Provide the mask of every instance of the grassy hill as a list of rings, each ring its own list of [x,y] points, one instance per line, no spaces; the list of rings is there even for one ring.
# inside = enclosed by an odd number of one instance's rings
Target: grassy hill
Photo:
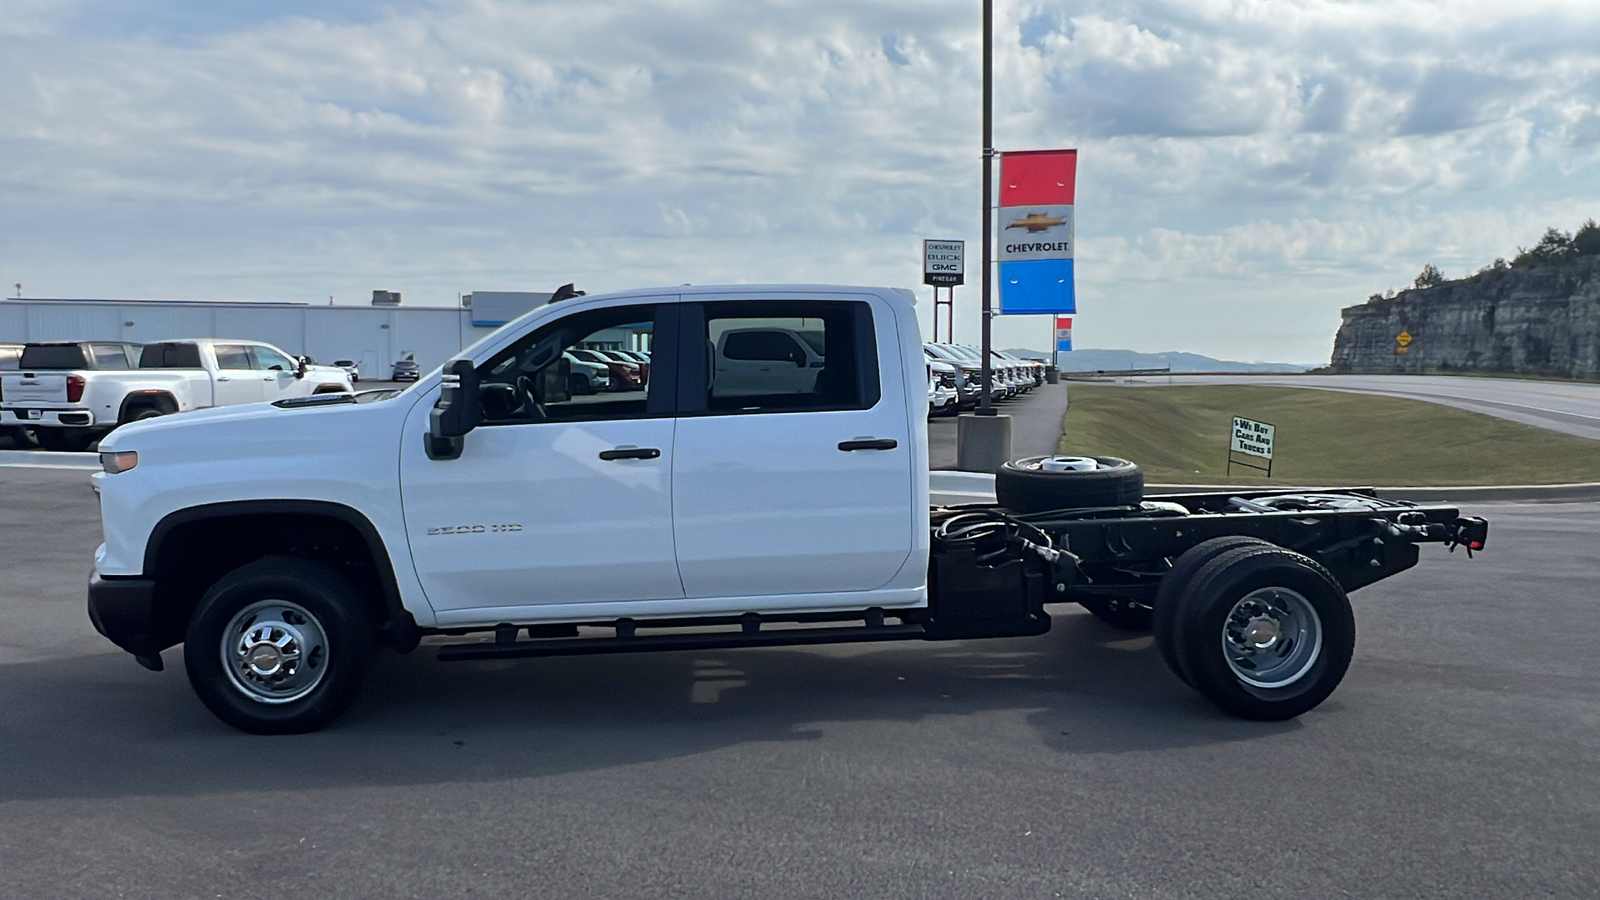
[[[1073,383],[1060,447],[1063,454],[1120,456],[1140,463],[1152,483],[1408,485],[1471,485],[1600,482],[1600,443],[1478,414],[1408,399],[1269,386],[1227,385],[1123,387]],[[1272,480],[1236,466],[1231,476],[1226,473],[1231,418],[1236,415],[1276,425],[1276,445]]]

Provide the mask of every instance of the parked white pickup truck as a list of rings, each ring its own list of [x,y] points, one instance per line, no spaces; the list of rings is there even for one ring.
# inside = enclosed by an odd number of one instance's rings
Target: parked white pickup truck
[[[928,376],[911,293],[891,289],[789,285],[667,288],[566,299],[527,313],[402,393],[315,397],[131,423],[103,440],[97,475],[104,529],[88,591],[93,625],[150,670],[162,669],[161,651],[183,642],[186,672],[201,701],[222,720],[253,733],[303,732],[327,725],[351,702],[375,646],[410,651],[432,635],[441,660],[1037,634],[1051,627],[1046,603],[1077,602],[1116,627],[1151,630],[1177,675],[1228,711],[1253,719],[1284,719],[1314,708],[1337,686],[1353,653],[1354,624],[1346,593],[1416,564],[1421,541],[1482,548],[1488,525],[1450,509],[1382,500],[1369,492],[1230,492],[1146,498],[1138,467],[1116,459],[1020,460],[997,473],[998,504],[931,508],[924,392]],[[820,334],[803,359],[814,377],[803,391],[781,370],[763,391],[756,370],[741,372],[731,390],[718,379],[720,336],[755,331]],[[569,349],[601,341],[651,347],[652,371],[644,392],[573,394]]]
[[[190,410],[352,390],[349,376],[340,368],[303,364],[269,343],[227,340],[185,340],[144,344],[135,368],[29,368],[27,349],[18,370],[0,375],[0,426],[32,427],[41,445],[52,450],[82,450],[111,430],[129,422]],[[74,348],[81,345],[29,345]],[[108,344],[113,349],[138,345]]]

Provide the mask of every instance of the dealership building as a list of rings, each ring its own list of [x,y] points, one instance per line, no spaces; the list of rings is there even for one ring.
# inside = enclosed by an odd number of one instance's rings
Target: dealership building
[[[355,360],[366,379],[388,379],[394,361],[413,358],[426,373],[505,323],[550,300],[550,292],[477,292],[463,297],[461,307],[403,307],[397,292],[375,291],[371,306],[169,300],[54,299],[0,298],[0,343],[103,341],[154,342],[164,340],[211,338],[261,341],[327,365],[336,360]]]

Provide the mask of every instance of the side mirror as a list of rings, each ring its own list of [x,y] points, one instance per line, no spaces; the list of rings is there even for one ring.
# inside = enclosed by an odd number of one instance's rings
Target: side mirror
[[[425,439],[425,448],[430,460],[458,459],[464,449],[464,436],[481,422],[481,405],[478,401],[479,386],[476,368],[470,360],[456,359],[445,366],[440,396],[430,414],[430,430]]]
[[[297,357],[297,364],[294,370],[294,376],[297,380],[305,378],[307,368],[310,364],[309,358],[305,356]]]

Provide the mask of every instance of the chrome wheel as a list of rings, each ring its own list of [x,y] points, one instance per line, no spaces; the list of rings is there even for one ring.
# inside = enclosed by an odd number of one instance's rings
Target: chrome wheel
[[[285,600],[263,600],[249,604],[232,618],[223,631],[220,650],[223,664],[233,686],[250,700],[267,704],[284,704],[303,698],[320,684],[327,669],[328,642],[322,626],[312,614],[300,605]]]
[[[1281,688],[1297,681],[1309,671],[1320,655],[1322,643],[1322,623],[1312,604],[1301,594],[1285,588],[1269,587],[1250,592],[1233,605],[1223,624],[1222,647],[1229,670],[1243,683],[1261,689]]]

